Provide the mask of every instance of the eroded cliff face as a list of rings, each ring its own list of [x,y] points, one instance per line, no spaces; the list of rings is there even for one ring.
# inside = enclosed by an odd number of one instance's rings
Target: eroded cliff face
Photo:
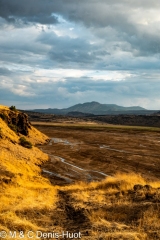
[[[31,129],[31,124],[29,123],[28,116],[24,113],[17,111],[13,111],[8,108],[9,109],[4,108],[6,109],[0,109],[0,117],[6,122],[9,127],[17,133],[19,133],[23,135],[28,136],[29,134],[29,129]]]
[[[29,134],[29,129],[31,129],[31,125],[28,120],[28,116],[26,114],[19,112],[9,111],[7,118],[7,122],[10,126],[11,124],[15,126],[16,126],[17,132],[18,133],[20,133],[26,136]]]
[[[32,127],[28,120],[28,116],[20,111],[13,111],[7,107],[1,106],[0,104],[0,183],[7,184],[16,182],[17,184],[19,176],[25,180],[29,181],[28,178],[34,178],[41,171],[39,167],[43,162],[48,161],[48,155],[44,153],[34,145],[37,144],[44,144],[48,141],[48,137],[42,133],[37,130],[36,128]],[[32,148],[26,148],[21,144],[20,139],[25,135],[26,140],[32,144]]]
[[[0,137],[3,138],[7,138],[11,140],[13,142],[18,142],[20,137],[24,135],[25,136],[27,140],[31,141],[33,145],[38,144],[42,144],[49,140],[49,138],[45,135],[32,126],[30,122],[29,123],[28,115],[24,113],[17,110],[14,111],[7,107],[0,105],[0,120],[1,124],[0,129]]]

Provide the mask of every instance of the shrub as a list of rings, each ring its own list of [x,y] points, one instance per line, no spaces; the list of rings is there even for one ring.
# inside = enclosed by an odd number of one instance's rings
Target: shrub
[[[0,113],[0,118],[5,121],[7,120],[7,118],[5,114],[4,113]]]
[[[17,111],[16,107],[12,105],[9,109],[16,112]]]
[[[32,144],[29,140],[28,142],[25,137],[22,137],[18,140],[20,141],[20,145],[26,148],[32,149],[30,148],[32,148]]]
[[[13,130],[16,134],[17,132],[17,126],[12,124],[7,125],[9,126],[11,130]]]

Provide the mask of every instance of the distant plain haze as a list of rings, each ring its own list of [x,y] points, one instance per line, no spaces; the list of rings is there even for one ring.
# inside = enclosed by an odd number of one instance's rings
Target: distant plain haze
[[[17,108],[24,109],[47,108],[66,108],[79,103],[95,101],[106,104],[115,104],[128,107],[131,106],[140,106],[147,109],[160,109],[160,2],[156,0],[133,0],[128,1],[94,0],[82,1],[76,0],[60,0],[56,1],[44,0],[0,0],[0,104],[11,106],[15,104]]]

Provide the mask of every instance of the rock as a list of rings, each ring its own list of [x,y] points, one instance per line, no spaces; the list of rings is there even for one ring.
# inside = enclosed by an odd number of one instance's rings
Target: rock
[[[17,111],[15,111],[9,110],[9,111],[5,113],[5,120],[10,128],[16,132],[18,135],[19,133],[26,136],[29,134],[29,129],[31,129],[31,125],[28,119],[28,118],[27,114]]]
[[[144,189],[148,191],[149,191],[153,188],[149,185],[144,185]]]
[[[11,182],[11,178],[3,177],[4,178],[0,179],[1,184],[2,183],[9,184]]]
[[[143,189],[143,185],[139,184],[135,184],[137,185],[134,185],[133,190],[134,188],[134,191],[142,190]]]

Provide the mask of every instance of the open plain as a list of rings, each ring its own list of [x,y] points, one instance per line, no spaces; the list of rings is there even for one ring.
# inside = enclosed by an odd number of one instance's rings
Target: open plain
[[[66,123],[57,124],[41,123],[34,123],[37,128],[51,138],[48,144],[38,146],[45,152],[49,154],[50,160],[41,165],[42,175],[51,182],[54,187],[57,185],[58,194],[57,197],[58,200],[56,209],[51,213],[51,222],[55,229],[60,228],[73,232],[81,232],[82,239],[93,240],[155,240],[160,239],[160,162],[159,154],[160,134],[159,129],[154,128],[119,126],[110,125]]]
[[[33,123],[37,128],[51,138],[50,143],[41,147],[44,151],[50,155],[51,160],[43,166],[44,170],[44,173],[52,178],[52,182],[58,184],[65,183],[67,178],[69,183],[70,182],[78,180],[85,180],[89,181],[102,179],[108,175],[112,176],[118,172],[121,173],[138,173],[149,180],[159,180],[160,176],[160,152],[159,148],[160,144],[160,132],[158,128],[133,127],[108,125],[90,124],[65,124]],[[48,173],[51,172],[59,175],[65,178],[58,177]]]

